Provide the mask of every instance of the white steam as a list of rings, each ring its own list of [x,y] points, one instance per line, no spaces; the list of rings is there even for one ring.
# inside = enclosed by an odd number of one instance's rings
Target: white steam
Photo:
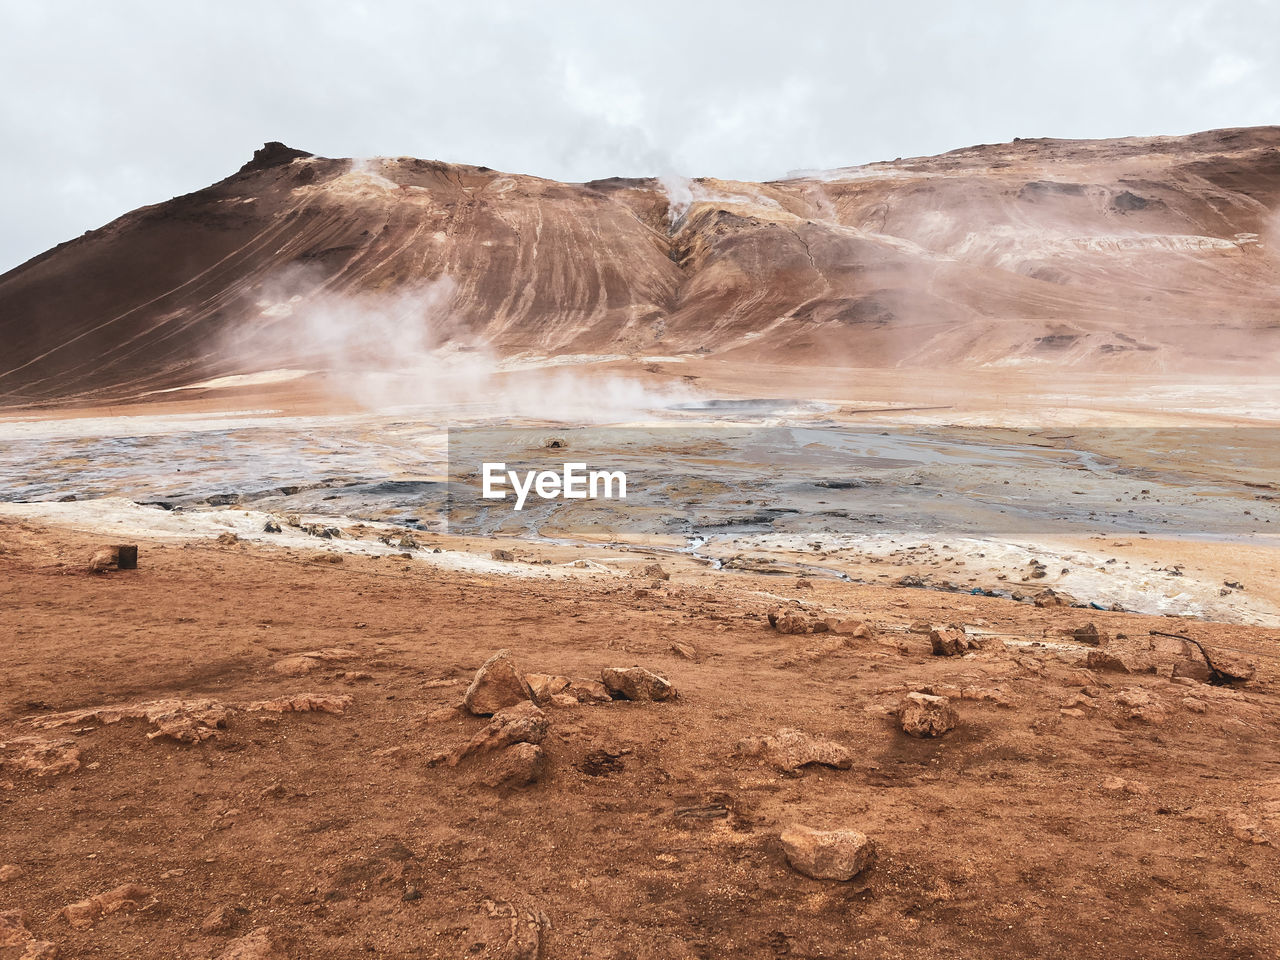
[[[403,412],[433,408],[438,415],[451,418],[512,417],[570,423],[635,420],[696,396],[684,384],[659,389],[631,377],[585,368],[599,357],[576,358],[577,369],[559,365],[561,358],[528,359],[512,368],[492,348],[471,334],[454,309],[456,286],[448,277],[391,292],[331,292],[309,270],[299,269],[285,273],[258,291],[256,320],[226,338],[221,348],[227,367],[246,372],[298,368],[325,373],[324,382],[335,401],[370,410]]]

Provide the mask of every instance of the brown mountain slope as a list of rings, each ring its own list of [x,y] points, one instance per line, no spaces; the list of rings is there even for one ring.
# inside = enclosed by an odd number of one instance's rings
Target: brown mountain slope
[[[264,147],[240,172],[204,190],[135,211],[0,276],[0,404],[126,397],[222,375],[327,364],[332,354],[291,324],[319,306],[358,301],[362,311],[336,311],[336,323],[360,323],[396,293],[390,320],[420,347],[450,340],[487,343],[500,353],[666,354],[697,350],[743,361],[765,358],[863,367],[1068,366],[1082,369],[1275,371],[1280,354],[1280,261],[1274,249],[1280,224],[1280,127],[1212,131],[1187,137],[1089,141],[1027,140],[756,184],[706,179],[677,184],[635,179],[566,184],[467,166],[404,158],[357,161],[316,158],[277,144]]]

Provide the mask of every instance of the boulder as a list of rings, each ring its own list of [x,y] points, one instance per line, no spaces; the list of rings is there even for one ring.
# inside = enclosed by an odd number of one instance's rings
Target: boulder
[[[1215,672],[1229,681],[1242,682],[1251,680],[1256,676],[1257,668],[1256,662],[1244,655],[1222,648],[1211,648],[1207,653]]]
[[[851,830],[820,831],[796,823],[782,832],[780,840],[788,863],[799,872],[811,878],[849,881],[873,863],[876,855],[874,843],[863,833]]]
[[[1046,589],[1034,597],[1034,605],[1039,608],[1049,608],[1065,606],[1069,605],[1069,600],[1051,589]]]
[[[464,707],[473,714],[483,716],[492,715],[505,707],[536,699],[526,679],[524,673],[507,649],[502,649],[492,656],[480,667],[464,695]]]
[[[898,708],[898,716],[902,729],[911,736],[918,738],[926,738],[939,736],[954,728],[958,722],[958,716],[949,699],[918,692],[913,692],[906,695]]]
[[[675,698],[677,694],[674,686],[666,679],[638,666],[631,667],[612,667],[603,669],[601,679],[613,699],[622,699],[636,701],[667,701]]]

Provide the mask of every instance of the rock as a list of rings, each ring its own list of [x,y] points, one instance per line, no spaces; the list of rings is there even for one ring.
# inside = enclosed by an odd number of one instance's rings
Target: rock
[[[463,759],[471,755],[488,752],[519,743],[540,744],[546,736],[548,725],[545,713],[531,701],[525,701],[519,704],[504,708],[496,713],[488,725],[472,737],[470,741],[445,756],[450,766],[455,766]]]
[[[552,924],[544,912],[538,911],[521,910],[508,903],[497,903],[487,899],[484,904],[492,923],[497,927],[497,936],[489,942],[493,949],[487,950],[484,955],[497,957],[501,960],[540,960],[544,955],[543,943],[546,931],[550,930]]]
[[[911,623],[908,628],[908,632],[916,634],[920,634],[927,635],[933,632],[934,628],[929,622],[921,620],[916,620]]]
[[[813,584],[809,578],[802,576],[797,579],[795,586],[797,590],[813,590]]]
[[[1271,845],[1271,839],[1259,822],[1242,813],[1231,815],[1228,821],[1234,837],[1242,842],[1257,845]]]
[[[322,712],[341,715],[352,702],[351,695],[341,695],[302,693],[247,703],[239,708],[246,712],[266,712],[281,713],[304,712]]]
[[[791,608],[778,608],[768,613],[769,624],[780,634],[805,634],[827,632],[829,628],[825,620],[820,620],[800,610]]]
[[[1181,701],[1184,707],[1192,712],[1199,714],[1204,714],[1207,710],[1207,704],[1203,701],[1193,697],[1184,697]]]
[[[547,763],[545,751],[540,745],[528,742],[518,742],[498,752],[482,777],[482,782],[491,788],[518,787],[527,786],[539,780],[545,772]]]
[[[799,730],[784,728],[773,736],[744,739],[737,744],[737,752],[750,756],[764,756],[783,771],[794,772],[807,765],[815,764],[848,770],[852,765],[852,756],[847,748],[831,740],[813,737]]]
[[[61,914],[73,928],[82,929],[90,927],[103,916],[126,910],[135,910],[151,898],[151,891],[137,884],[125,884],[104,893],[64,907]]]
[[[216,537],[216,542],[223,545],[233,545],[239,542],[239,538],[234,532],[225,532]]]
[[[0,865],[0,883],[9,882],[20,878],[23,874],[23,870],[19,866],[12,864]]]
[[[968,636],[963,630],[953,629],[936,629],[930,631],[929,638],[933,656],[961,656],[972,650],[981,648],[980,641]]]
[[[638,666],[605,668],[602,672],[601,679],[613,699],[622,699],[634,701],[667,701],[676,697],[677,693],[673,685],[666,679]]]
[[[672,641],[669,645],[669,649],[686,660],[695,660],[697,656],[696,648],[689,644],[676,641]]]
[[[17,960],[58,960],[60,952],[56,944],[48,941],[41,941],[31,940],[26,943],[24,952],[19,956]]]
[[[787,861],[797,871],[811,878],[849,881],[873,863],[876,855],[874,843],[861,832],[850,830],[820,831],[796,823],[783,831],[780,838]]]
[[[858,620],[838,620],[834,618],[827,618],[826,623],[829,631],[840,635],[862,639],[873,639],[874,633],[866,623]]]
[[[898,707],[898,716],[902,729],[912,737],[923,738],[939,736],[954,728],[958,722],[958,716],[949,699],[918,692],[912,692],[907,695]]]
[[[1097,628],[1092,622],[1074,629],[1071,635],[1075,642],[1096,647],[1101,645],[1102,641],[1102,637]]]
[[[535,700],[534,693],[527,682],[523,671],[511,655],[509,650],[503,649],[494,654],[479,669],[464,695],[464,707],[473,714],[483,716],[492,715],[502,709],[522,702]]]
[[[263,532],[275,534],[282,532],[282,526],[279,520],[273,517],[269,517],[264,523]]]
[[[1244,655],[1222,648],[1210,648],[1207,653],[1213,668],[1217,673],[1231,681],[1244,682],[1255,678],[1257,670],[1256,662]]]
[[[1116,693],[1115,700],[1125,718],[1155,724],[1163,723],[1167,719],[1168,711],[1160,697],[1140,687],[1126,687]]]
[[[0,911],[0,947],[10,947],[21,946],[27,943],[32,936],[26,925],[27,919],[25,912],[20,910]]]
[[[254,930],[245,936],[231,942],[217,960],[284,960],[286,955],[276,942],[273,931],[270,927],[263,927]]]
[[[271,668],[274,672],[287,676],[303,676],[329,663],[340,662],[353,659],[357,656],[356,651],[346,648],[328,648],[319,650],[310,651],[290,656],[277,661]]]
[[[493,549],[491,552],[492,559],[503,562],[514,562],[515,556],[512,551],[505,549]]]
[[[670,579],[669,573],[658,563],[651,563],[632,571],[631,576],[638,578],[666,581]]]
[[[1034,597],[1034,605],[1039,608],[1048,608],[1065,606],[1069,604],[1069,600],[1051,589],[1046,589]]]
[[[566,694],[572,696],[580,703],[600,703],[609,702],[613,699],[608,689],[603,683],[597,680],[578,678],[573,678],[565,692]]]
[[[52,740],[37,736],[23,736],[0,741],[0,769],[42,777],[74,772],[79,769],[82,753],[73,740]]]
[[[1109,776],[1102,781],[1102,789],[1113,792],[1122,792],[1134,796],[1148,796],[1151,792],[1151,788],[1145,784],[1126,780],[1117,776]]]
[[[1157,665],[1152,654],[1135,651],[1123,651],[1112,648],[1104,650],[1092,650],[1086,655],[1085,666],[1091,670],[1115,672],[1128,674],[1141,673],[1155,673]]]
[[[241,915],[247,912],[240,908],[236,908],[224,905],[216,908],[204,917],[200,926],[201,931],[210,935],[227,933],[233,930]]]
[[[468,714],[461,704],[452,704],[440,707],[430,712],[427,716],[427,721],[431,723],[439,723],[457,720]]]
[[[526,674],[525,679],[533,695],[533,699],[538,702],[548,701],[552,697],[565,691],[570,686],[570,678],[563,676],[536,673]]]

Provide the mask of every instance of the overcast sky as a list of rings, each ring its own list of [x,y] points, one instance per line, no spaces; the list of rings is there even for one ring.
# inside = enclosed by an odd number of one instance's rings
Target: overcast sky
[[[1280,123],[1280,2],[1269,0],[922,2],[532,2],[172,2],[0,0],[1,271],[129,210],[202,187],[233,172],[267,139],[328,156],[406,155],[471,163],[565,180],[670,173],[764,180],[801,168],[834,167],[1030,136],[1085,137],[1188,133],[1206,128]]]

